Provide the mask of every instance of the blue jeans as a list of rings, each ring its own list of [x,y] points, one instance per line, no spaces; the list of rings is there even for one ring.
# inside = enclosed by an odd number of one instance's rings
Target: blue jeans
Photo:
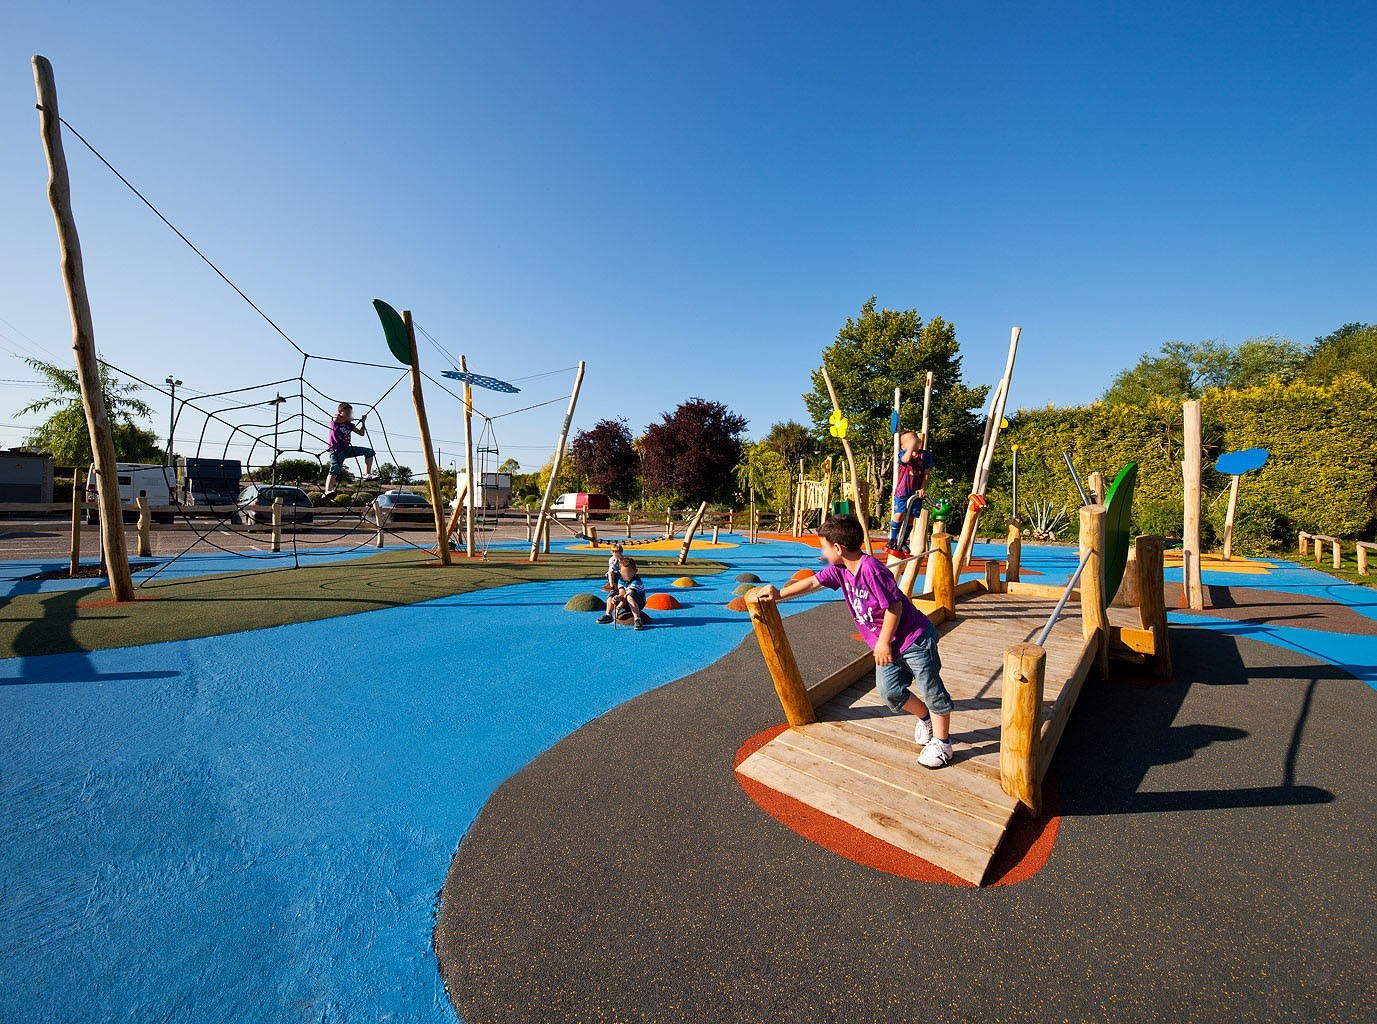
[[[340,449],[330,450],[329,472],[337,476],[342,472],[344,461],[349,457],[359,457],[372,458],[376,455],[373,449],[361,446],[350,446]]]
[[[889,665],[876,665],[876,686],[890,709],[896,712],[902,711],[906,700],[910,695],[909,683],[915,684],[918,691],[917,696],[933,714],[951,714],[954,706],[940,675],[941,661],[938,653],[936,629],[930,627],[922,632],[908,648],[895,656]]]

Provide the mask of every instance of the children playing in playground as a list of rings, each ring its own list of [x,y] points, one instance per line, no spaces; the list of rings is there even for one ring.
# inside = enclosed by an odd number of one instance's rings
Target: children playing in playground
[[[635,630],[642,630],[645,625],[645,617],[643,613],[645,602],[645,590],[644,583],[639,577],[635,559],[629,556],[621,559],[613,592],[607,598],[605,614],[599,617],[598,622],[604,624],[613,622],[615,617],[622,617],[624,613],[629,613],[633,620]]]
[[[327,445],[330,456],[329,469],[322,499],[331,499],[336,493],[337,478],[343,473],[344,461],[351,457],[363,457],[365,461],[365,479],[372,479],[375,453],[372,448],[352,444],[352,434],[366,435],[366,412],[356,424],[352,417],[352,405],[342,401],[330,423]]]
[[[782,601],[824,588],[841,590],[862,637],[874,652],[877,688],[892,712],[906,711],[916,716],[915,741],[922,747],[917,761],[931,770],[950,764],[953,754],[948,732],[953,704],[941,678],[936,628],[899,588],[890,570],[863,549],[865,539],[859,520],[849,514],[829,517],[819,529],[819,545],[827,566],[813,576],[788,583],[781,591],[770,584],[757,592],[762,600]],[[917,696],[909,689],[910,682],[918,688]]]
[[[904,431],[900,437],[901,450],[897,458],[898,467],[897,480],[893,498],[891,527],[886,553],[902,557],[909,553],[908,536],[914,515],[921,505],[926,493],[927,476],[934,463],[931,454],[921,447],[918,435],[911,431]]]
[[[607,582],[604,589],[610,592],[616,593],[619,577],[619,568],[624,552],[623,544],[618,543],[612,543],[606,576]]]

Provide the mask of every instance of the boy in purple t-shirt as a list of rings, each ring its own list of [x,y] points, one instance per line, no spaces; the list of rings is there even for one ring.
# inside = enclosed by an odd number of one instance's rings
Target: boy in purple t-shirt
[[[918,763],[933,769],[949,764],[953,755],[948,733],[953,704],[941,678],[935,628],[900,589],[888,568],[863,550],[864,535],[858,519],[850,515],[831,516],[819,529],[819,547],[828,565],[814,576],[789,583],[781,591],[770,585],[763,589],[760,600],[786,600],[824,587],[841,590],[862,637],[874,651],[877,687],[891,711],[907,711],[918,717],[914,739],[922,746]],[[908,688],[911,682],[918,687],[919,697]]]

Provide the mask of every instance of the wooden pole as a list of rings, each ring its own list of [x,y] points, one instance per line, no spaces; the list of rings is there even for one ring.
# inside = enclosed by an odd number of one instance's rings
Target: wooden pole
[[[1080,511],[1080,553],[1083,558],[1087,550],[1091,553],[1080,579],[1080,592],[1082,619],[1082,634],[1085,639],[1094,639],[1096,647],[1094,668],[1098,679],[1108,678],[1108,625],[1105,595],[1105,569],[1104,560],[1106,531],[1105,520],[1105,506],[1095,504],[1082,507]]]
[[[465,516],[465,510],[470,507],[466,496],[469,489],[469,485],[467,475],[463,485],[457,485],[454,510],[450,514],[446,529],[446,542],[454,534],[460,523],[461,518]],[[531,540],[531,518],[528,506],[526,512],[527,541]]]
[[[632,534],[632,513],[629,506],[626,518],[625,537],[629,540]]]
[[[1308,542],[1309,534],[1303,530],[1298,533],[1299,556],[1305,557],[1308,553]]]
[[[1137,574],[1136,578],[1140,623],[1145,628],[1151,628],[1154,633],[1154,653],[1152,657],[1153,672],[1160,677],[1166,678],[1172,676],[1172,663],[1169,642],[1167,616],[1165,607],[1163,561],[1164,542],[1162,538],[1144,535],[1136,538],[1135,542]]]
[[[1184,494],[1183,566],[1185,595],[1188,608],[1197,610],[1204,609],[1204,597],[1200,563],[1201,553],[1201,535],[1202,413],[1199,399],[1183,402],[1184,436],[1183,472]]]
[[[151,557],[151,545],[150,530],[151,514],[149,500],[145,492],[141,491],[136,502],[138,508],[137,533],[137,553],[139,557]]]
[[[987,425],[987,441],[980,455],[972,494],[980,498],[984,496],[990,474],[1005,409],[1021,331],[1020,327],[1014,326],[1012,332],[1005,373],[998,387],[990,421]],[[954,560],[957,575],[969,562],[977,527],[982,507],[976,502],[971,502],[960,535]]]
[[[80,562],[81,536],[80,530],[84,496],[74,469],[71,509],[71,532],[69,576],[75,577],[78,573]]]
[[[1010,582],[1019,582],[1021,570],[1021,521],[1015,516],[1009,520],[1006,544],[1006,555],[1007,561],[1006,580]]]
[[[816,715],[809,698],[781,620],[777,605],[773,602],[760,602],[759,591],[750,591],[745,598],[755,634],[789,725],[796,727],[816,722]]]
[[[585,369],[585,361],[579,360],[575,381],[554,456],[551,474],[547,484],[541,507],[540,518],[542,525],[549,511],[562,462],[566,443]],[[538,557],[538,544],[533,544],[528,561],[535,562]],[[544,526],[546,541],[546,550],[548,554],[548,526]]]
[[[464,405],[464,426],[466,481],[465,496],[462,503],[465,509],[465,530],[464,539],[466,556],[472,557],[474,552],[474,500],[478,487],[482,486],[482,481],[475,482],[474,473],[474,458],[472,430],[472,386],[465,380],[463,389]],[[460,355],[460,370],[467,372],[466,355]],[[461,503],[456,495],[456,507]],[[448,533],[444,543],[448,548]]]
[[[988,559],[985,563],[985,584],[987,593],[999,593],[1003,591],[1000,577],[1002,565],[998,560]]]
[[[944,532],[933,536],[933,550],[929,558],[928,579],[933,597],[937,604],[948,612],[948,619],[953,618],[955,614],[955,580],[950,536]]]
[[[720,524],[714,524],[713,529],[712,543],[716,546],[719,542],[719,538]]]
[[[272,507],[271,520],[272,527],[271,538],[271,550],[275,553],[281,552],[283,505],[281,497],[274,499]]]
[[[1043,699],[1046,650],[1028,642],[1009,647],[1004,653],[1000,743],[1000,782],[1003,792],[1018,800],[1034,817],[1040,813],[1040,783],[1041,711]]]
[[[693,538],[702,521],[707,509],[707,502],[704,501],[688,525],[685,534],[685,538],[676,564],[683,565],[687,562]]]
[[[49,171],[48,196],[56,224],[63,277],[73,331],[73,342],[79,386],[97,475],[102,552],[113,600],[120,602],[134,601],[134,590],[128,561],[112,432],[102,391],[95,348],[93,323],[85,279],[80,244],[71,204],[70,182],[62,144],[56,88],[52,68],[46,57],[35,55],[32,59],[42,135]]]
[[[415,328],[410,310],[403,310],[401,315],[408,334],[410,350],[410,367],[413,402],[417,417],[421,446],[425,458],[437,544],[437,553],[442,565],[452,565],[440,488],[439,472],[425,408],[418,352],[415,337]]]
[[[851,497],[854,511],[861,525],[864,542],[864,550],[870,551],[870,542],[868,522],[866,511],[862,504],[857,477],[857,471],[854,454],[847,438],[840,438],[850,473]],[[820,369],[835,411],[841,415],[841,410],[834,387],[824,363]]]
[[[1357,571],[1359,575],[1365,576],[1369,575],[1368,549],[1364,542],[1358,541],[1356,547]]]
[[[897,386],[894,390],[893,405],[894,422],[893,441],[892,476],[891,497],[897,493],[899,482],[899,459],[901,451],[900,438],[902,431],[902,424],[898,421],[901,407],[901,389]]]
[[[383,548],[385,543],[385,524],[388,520],[390,516],[390,511],[375,508],[375,522],[376,526],[375,547],[379,549]]]
[[[1104,477],[1099,471],[1093,471],[1089,476],[1089,489],[1092,499],[1092,503],[1101,504],[1104,502],[1105,494]]]
[[[1332,541],[1332,567],[1336,570],[1340,569],[1342,561],[1341,550],[1341,542],[1335,537]]]

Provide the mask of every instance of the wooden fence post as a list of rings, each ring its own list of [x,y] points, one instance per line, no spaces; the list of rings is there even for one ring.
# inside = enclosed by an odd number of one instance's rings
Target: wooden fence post
[[[1108,678],[1108,627],[1105,596],[1105,574],[1104,559],[1106,530],[1105,525],[1105,505],[1089,505],[1080,509],[1080,551],[1083,558],[1088,550],[1090,554],[1080,580],[1080,589],[1083,638],[1095,640],[1096,650],[1094,667],[1098,679]]]
[[[151,557],[151,552],[150,524],[151,520],[150,504],[145,492],[141,491],[137,499],[138,514],[137,529],[137,556],[142,557]]]
[[[1004,651],[1000,744],[1000,785],[1005,793],[1019,800],[1034,817],[1040,813],[1041,741],[1041,711],[1043,699],[1046,652],[1041,646],[1021,642]]]
[[[272,507],[272,541],[271,550],[276,553],[281,551],[283,505],[281,497],[274,499]]]
[[[987,559],[985,563],[985,585],[988,593],[998,593],[1003,592],[1004,588],[1001,582],[1001,573],[1002,563],[993,559]]]
[[[756,636],[787,719],[791,726],[802,726],[816,721],[816,715],[809,699],[790,645],[776,603],[759,601],[759,591],[751,591],[745,598]]]
[[[1341,543],[1339,539],[1335,538],[1332,542],[1332,562],[1333,568],[1337,570],[1341,568],[1342,559],[1341,550]]]
[[[1369,575],[1368,560],[1368,548],[1366,542],[1358,541],[1356,545],[1357,571],[1359,575],[1365,576]]]
[[[1308,539],[1309,535],[1306,531],[1302,530],[1298,532],[1299,555],[1303,557],[1308,554]]]
[[[1163,560],[1164,542],[1161,537],[1143,535],[1135,539],[1137,573],[1136,577],[1137,597],[1141,625],[1154,631],[1154,653],[1152,659],[1153,672],[1160,677],[1166,678],[1172,676],[1172,668],[1164,594]]]

